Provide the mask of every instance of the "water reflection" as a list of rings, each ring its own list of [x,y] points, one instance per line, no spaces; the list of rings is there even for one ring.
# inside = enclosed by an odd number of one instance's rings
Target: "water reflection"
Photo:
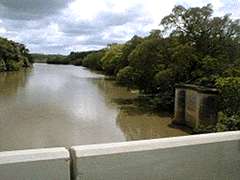
[[[137,95],[127,90],[127,88],[116,85],[114,80],[106,80],[103,76],[90,71],[82,67],[57,65],[34,64],[34,68],[27,68],[17,72],[0,73],[0,142],[0,151],[32,148],[55,147],[61,146],[68,147],[75,145],[80,145],[102,143],[115,142],[163,137],[188,134],[181,130],[168,127],[171,122],[170,117],[161,117],[157,115],[149,114],[146,112],[142,114],[128,112],[134,112],[133,108],[127,107],[115,101],[117,99],[128,99],[130,103]]]
[[[4,97],[12,96],[19,90],[25,87],[28,82],[29,78],[32,74],[33,72],[33,68],[29,67],[30,68],[24,68],[20,71],[16,72],[17,71],[4,72],[0,72],[0,88],[1,88],[0,92],[0,96],[6,96]]]

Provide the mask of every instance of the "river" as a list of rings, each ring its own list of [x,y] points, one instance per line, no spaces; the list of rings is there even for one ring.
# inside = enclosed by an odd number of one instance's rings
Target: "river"
[[[162,113],[153,113],[149,111],[140,111],[138,107],[131,103],[131,99],[137,98],[137,94],[127,88],[116,85],[115,81],[107,79],[104,75],[98,74],[83,67],[68,65],[51,65],[35,63],[33,68],[26,68],[17,72],[0,72],[0,151],[52,147],[69,147],[75,145],[80,145],[138,140],[176,136],[187,135],[191,133],[190,129],[170,124],[171,120],[172,114]]]

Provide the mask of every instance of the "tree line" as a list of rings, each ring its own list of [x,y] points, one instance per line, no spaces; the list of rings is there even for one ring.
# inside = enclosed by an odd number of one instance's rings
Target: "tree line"
[[[99,51],[89,52],[79,52],[81,53],[71,52],[66,59],[73,64],[80,65],[95,70],[101,70],[110,75],[115,75],[118,83],[128,86],[134,86],[144,93],[150,93],[155,95],[152,101],[155,107],[161,109],[173,109],[174,105],[174,87],[176,83],[185,83],[218,88],[220,92],[219,105],[219,122],[216,128],[219,131],[240,129],[240,46],[240,19],[233,20],[229,14],[222,17],[213,17],[213,8],[211,4],[201,7],[194,7],[186,8],[180,5],[174,7],[171,14],[164,17],[160,23],[161,30],[152,30],[148,36],[143,38],[136,35],[124,44],[111,44],[106,48]]]
[[[29,55],[29,51],[25,46],[25,45],[20,43],[9,40],[6,38],[0,37],[0,72],[3,71],[10,71],[19,70],[23,67],[27,67],[31,65],[34,61],[34,60],[30,53]]]

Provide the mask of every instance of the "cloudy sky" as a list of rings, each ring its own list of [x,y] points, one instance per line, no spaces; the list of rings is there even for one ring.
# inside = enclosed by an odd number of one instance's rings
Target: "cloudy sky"
[[[72,51],[83,51],[100,49],[111,43],[124,43],[129,40],[134,35],[138,35],[143,37],[149,35],[150,30],[159,28],[158,24],[164,16],[170,14],[173,7],[180,4],[186,7],[201,7],[210,3],[214,6],[214,16],[222,16],[231,12],[233,18],[240,19],[240,0],[167,0],[163,1],[157,0],[72,0],[0,0],[0,36],[25,44],[29,49],[31,53],[58,54],[68,54]]]

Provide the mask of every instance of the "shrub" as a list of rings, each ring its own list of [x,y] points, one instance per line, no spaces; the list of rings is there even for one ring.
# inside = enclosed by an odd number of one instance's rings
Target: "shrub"
[[[85,67],[87,67],[94,70],[100,70],[102,69],[102,65],[101,58],[103,57],[104,53],[104,51],[100,51],[98,52],[94,52],[90,54],[89,54],[83,59],[82,64]]]
[[[229,117],[235,115],[240,115],[240,77],[230,77],[226,78],[218,78],[216,81],[216,85],[220,92],[219,99],[219,110],[221,111]]]
[[[227,131],[240,130],[240,117],[235,115],[229,117],[225,114],[221,112],[219,112],[218,115],[218,122],[216,126],[216,130],[219,132]]]
[[[108,74],[115,75],[119,72],[117,72],[117,67],[123,59],[123,54],[122,49],[123,51],[124,45],[122,44],[116,44],[118,45],[114,45],[109,48],[104,55],[101,60],[102,64],[102,67],[104,71]]]
[[[61,57],[50,57],[47,59],[47,63],[50,64],[69,64],[70,63],[70,59],[69,58]]]
[[[23,62],[18,62],[11,60],[9,61],[7,61],[6,66],[7,70],[12,71],[17,71],[21,69],[23,65]]]
[[[79,58],[81,59],[76,59],[76,61],[74,63],[75,66],[81,66],[83,62],[83,59]]]
[[[164,92],[160,92],[152,99],[152,103],[153,103],[155,109],[166,110],[172,111],[174,108],[174,92],[172,91],[166,91]]]
[[[131,85],[132,83],[132,76],[133,72],[132,67],[128,66],[120,70],[116,76],[116,80],[121,84],[126,85]]]

